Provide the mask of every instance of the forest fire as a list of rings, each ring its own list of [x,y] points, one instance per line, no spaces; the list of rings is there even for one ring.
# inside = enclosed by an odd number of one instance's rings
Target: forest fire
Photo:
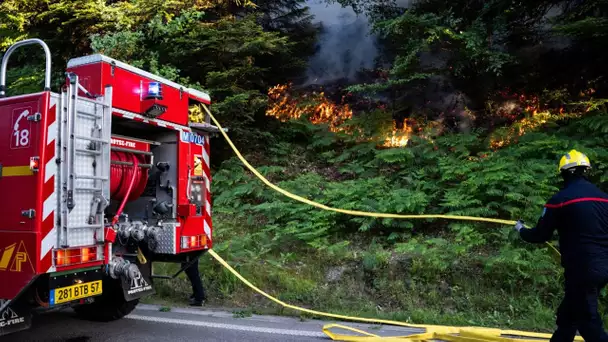
[[[491,148],[498,149],[516,141],[518,137],[522,136],[528,131],[533,129],[547,122],[553,115],[549,109],[542,109],[538,96],[527,96],[524,94],[509,94],[506,92],[500,92],[504,100],[510,98],[511,102],[499,109],[498,112],[501,116],[516,121],[513,125],[508,128],[506,133],[499,137],[492,138],[490,144]],[[518,120],[516,119],[524,113],[528,113],[529,115]],[[563,113],[563,109],[560,107],[559,114]]]
[[[493,118],[498,118],[496,124],[505,127],[495,132],[490,140],[490,147],[495,150],[517,142],[521,136],[551,121],[572,116],[577,116],[590,109],[570,108],[566,111],[563,103],[542,100],[540,96],[534,96],[506,91],[499,92],[501,100],[497,101],[498,105],[491,110]],[[308,91],[298,95],[291,91],[291,84],[282,84],[270,88],[268,92],[269,102],[266,115],[275,117],[283,122],[294,119],[299,119],[302,115],[306,115],[312,124],[327,124],[330,131],[351,134],[362,129],[344,124],[353,117],[353,108],[358,108],[360,102],[355,101],[352,108],[345,100],[352,98],[343,96],[338,101],[334,101],[328,97],[324,91]],[[413,126],[420,130],[419,125],[405,119],[402,124],[393,121],[392,130],[381,136],[380,147],[390,148],[407,146],[414,131]],[[384,109],[384,104],[375,104],[368,108]],[[372,141],[372,137],[362,137],[359,141]]]
[[[550,105],[549,103],[541,102],[538,96],[528,96],[524,94],[510,94],[506,91],[498,93],[505,99],[513,100],[517,103],[511,103],[511,106],[504,106],[497,111],[503,117],[510,119],[515,122],[508,128],[506,134],[491,140],[490,145],[493,149],[497,149],[517,141],[517,139],[526,133],[552,120],[556,120],[567,117],[577,117],[588,111],[590,107],[586,106],[575,108],[570,108],[567,114],[564,108],[563,103]],[[591,96],[596,90],[590,89],[583,94]],[[520,118],[523,113],[529,113],[525,117]]]
[[[314,124],[328,124],[331,132],[344,131],[339,126],[352,117],[352,111],[348,104],[338,105],[326,98],[324,92],[303,95],[300,99],[291,97],[289,92],[290,85],[278,85],[269,89],[268,95],[272,102],[266,111],[266,115],[274,117],[284,122],[293,119],[297,119],[306,114],[310,114],[309,120]]]
[[[337,104],[327,98],[324,92],[315,92],[309,93],[299,96],[291,96],[290,91],[291,85],[277,85],[269,89],[268,95],[270,103],[265,115],[274,117],[284,122],[290,120],[299,118],[303,115],[309,115],[310,122],[314,124],[328,124],[330,131],[337,132],[352,133],[353,127],[340,126],[353,117],[353,111],[349,105],[344,103],[344,96],[341,104]],[[394,121],[392,132],[385,137],[382,146],[387,147],[397,147],[406,146],[411,135],[412,130],[404,120],[403,127],[399,129]]]
[[[404,120],[402,129],[398,129],[396,124],[397,123],[393,122],[393,128],[391,136],[386,137],[385,141],[383,146],[388,147],[397,147],[406,146],[411,136],[412,132],[412,128],[407,125],[407,121]]]

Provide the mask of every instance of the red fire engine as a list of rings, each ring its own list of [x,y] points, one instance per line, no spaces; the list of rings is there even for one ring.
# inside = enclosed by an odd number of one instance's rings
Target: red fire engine
[[[11,46],[3,56],[0,72],[0,137],[0,188],[4,195],[0,201],[0,336],[31,327],[31,315],[36,311],[71,305],[79,315],[88,319],[105,321],[119,319],[132,311],[143,296],[154,294],[152,278],[172,278],[152,275],[152,262],[179,262],[188,265],[212,246],[212,233],[210,196],[209,134],[219,130],[208,123],[190,123],[188,115],[190,105],[211,102],[207,94],[181,85],[100,54],[71,59],[67,64],[66,81],[59,94],[51,92],[51,56],[48,46],[40,39],[26,39]],[[6,97],[6,74],[9,57],[18,48],[33,44],[42,46],[46,56],[45,90],[37,93]]]

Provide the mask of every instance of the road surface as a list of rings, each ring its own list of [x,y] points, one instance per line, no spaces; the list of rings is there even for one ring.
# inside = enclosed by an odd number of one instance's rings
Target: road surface
[[[174,308],[166,312],[162,311],[160,306],[140,304],[136,310],[124,319],[108,323],[95,323],[78,319],[71,310],[57,312],[45,313],[34,317],[32,329],[2,337],[0,340],[13,341],[88,342],[106,341],[111,342],[144,341],[148,342],[159,341],[203,341],[207,342],[234,341],[243,342],[248,341],[285,342],[316,341],[330,341],[329,337],[322,332],[323,325],[331,322],[312,320],[303,321],[298,318],[254,315],[249,317],[237,317],[232,313],[224,311],[209,311],[204,309]],[[417,330],[394,327],[381,327],[365,324],[340,323],[376,334],[386,336],[406,335],[417,332]]]

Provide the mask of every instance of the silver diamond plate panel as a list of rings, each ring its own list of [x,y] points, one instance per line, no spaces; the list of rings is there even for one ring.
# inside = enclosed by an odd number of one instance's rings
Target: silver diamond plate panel
[[[161,254],[176,254],[177,252],[176,244],[177,228],[179,225],[179,223],[163,223],[161,229],[159,229],[157,237],[158,243],[156,253]]]
[[[110,123],[106,116],[112,114],[108,99],[102,99],[94,100],[77,97],[76,105],[72,107],[66,104],[62,122],[62,153],[61,166],[62,181],[61,212],[65,214],[61,231],[60,243],[70,247],[96,245],[95,235],[96,231],[102,232],[104,223],[102,215],[97,215],[93,210],[95,201],[101,193],[109,193],[109,163],[110,133]],[[68,194],[64,189],[69,183],[69,176],[73,176],[73,190],[72,195],[74,207],[68,211]],[[65,119],[70,120],[74,136],[72,147],[68,144],[69,140],[68,124]],[[103,139],[103,143],[93,142],[87,138]],[[103,177],[107,179],[86,179],[86,177]],[[71,164],[67,158],[69,153],[72,157]],[[70,85],[70,91],[74,90],[75,85]],[[105,95],[111,99],[111,91]],[[89,220],[93,215],[94,221]],[[93,150],[98,152],[86,152]],[[69,163],[73,167],[71,171]]]
[[[75,206],[68,215],[68,227],[75,227],[69,231],[67,244],[70,246],[79,246],[94,245],[96,242],[94,238],[95,228],[77,228],[87,225],[91,212],[91,208],[95,195],[93,191],[85,191],[75,190],[74,195],[74,200]],[[80,153],[74,153],[74,172],[77,177],[82,176],[96,176],[94,167],[93,166],[97,159],[95,155]],[[97,120],[92,117],[77,115],[74,124],[74,130],[75,136],[82,136],[91,137],[94,128]],[[76,178],[74,185],[76,189],[81,188],[97,188],[99,181],[88,179],[82,179]],[[96,110],[94,103],[82,101],[79,101],[77,110],[88,113],[94,114]],[[74,138],[74,147],[77,149],[87,149],[91,141]]]

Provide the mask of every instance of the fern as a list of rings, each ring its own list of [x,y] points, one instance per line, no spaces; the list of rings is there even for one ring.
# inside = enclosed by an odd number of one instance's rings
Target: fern
[[[267,177],[286,190],[332,207],[373,212],[411,214],[445,214],[516,219],[522,219],[531,225],[537,221],[544,204],[560,187],[560,179],[555,167],[561,154],[571,148],[581,149],[591,158],[593,166],[592,179],[604,189],[608,189],[608,152],[605,148],[608,140],[602,133],[608,123],[605,113],[571,121],[568,125],[541,132],[531,132],[520,137],[518,143],[495,151],[489,150],[480,132],[475,131],[470,134],[449,134],[430,141],[412,138],[413,145],[405,148],[379,149],[375,143],[357,143],[334,135],[331,143],[312,146],[308,143],[326,137],[328,133],[306,127],[305,133],[313,136],[288,142],[283,141],[268,148],[262,160],[256,158],[252,163]],[[299,248],[331,254],[355,253],[358,248],[369,249],[365,257],[370,266],[377,267],[386,251],[407,256],[412,262],[410,271],[421,281],[437,282],[458,266],[473,271],[478,264],[486,279],[500,279],[500,287],[538,286],[549,291],[555,291],[554,283],[549,281],[560,275],[553,259],[546,251],[520,241],[509,228],[497,224],[427,219],[403,220],[352,216],[318,209],[290,199],[269,189],[241,166],[237,160],[232,159],[223,163],[214,176],[214,211],[251,227],[252,232],[236,238],[232,248],[248,248],[260,253],[276,253]],[[372,250],[369,241],[373,239],[377,241]],[[295,130],[299,132],[303,127],[298,124]],[[217,234],[229,234],[221,231],[221,224]]]
[[[578,131],[582,133],[582,132],[586,132],[602,134],[608,133],[608,116],[604,112],[599,115],[589,116],[582,119],[578,122]]]

